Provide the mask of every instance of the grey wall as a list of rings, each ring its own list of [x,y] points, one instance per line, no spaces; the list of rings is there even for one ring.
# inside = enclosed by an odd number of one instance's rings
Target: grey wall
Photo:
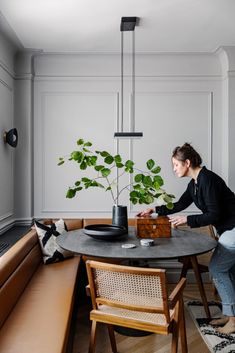
[[[0,215],[0,231],[5,229],[10,226],[15,221],[14,200],[14,156],[15,158],[14,151],[9,145],[4,144],[3,139],[3,135],[4,131],[7,131],[14,126],[14,55],[16,49],[1,32],[0,34],[0,108],[0,136],[1,134],[0,143]]]

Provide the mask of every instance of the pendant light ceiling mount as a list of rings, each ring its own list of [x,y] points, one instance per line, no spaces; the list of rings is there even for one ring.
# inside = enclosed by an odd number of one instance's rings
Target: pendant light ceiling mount
[[[114,133],[114,138],[127,138],[131,139],[135,138],[139,138],[143,136],[143,132],[136,132],[135,129],[135,35],[134,30],[135,32],[135,27],[139,22],[139,17],[122,17],[121,20],[120,30],[121,32],[121,127],[120,131]],[[124,107],[124,93],[123,95],[124,87],[124,31],[132,31],[132,76],[131,109],[131,131],[127,132],[124,132],[123,125],[123,120],[124,113],[123,115]]]

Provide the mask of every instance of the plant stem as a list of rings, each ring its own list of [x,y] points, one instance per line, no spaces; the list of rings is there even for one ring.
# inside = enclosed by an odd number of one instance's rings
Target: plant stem
[[[115,204],[115,200],[116,200],[114,196],[112,188],[110,183],[108,177],[105,177],[108,184],[110,188],[111,193],[113,201]]]

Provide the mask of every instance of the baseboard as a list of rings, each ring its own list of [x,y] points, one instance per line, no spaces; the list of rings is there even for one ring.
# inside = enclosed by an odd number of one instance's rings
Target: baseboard
[[[6,232],[14,226],[15,222],[16,221],[12,220],[11,221],[4,224],[5,225],[0,226],[0,235]]]
[[[4,222],[4,224],[0,225],[0,235],[5,233],[6,232],[14,226],[31,226],[33,221],[33,218],[26,218],[24,219],[12,219],[7,222]]]
[[[15,219],[15,221],[14,225],[17,226],[31,226],[33,222],[33,218],[32,217],[30,218],[25,218],[19,219]]]

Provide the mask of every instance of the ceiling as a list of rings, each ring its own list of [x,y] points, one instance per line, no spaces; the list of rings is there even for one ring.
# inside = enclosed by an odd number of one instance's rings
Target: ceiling
[[[120,20],[122,16],[136,16],[140,18],[139,25],[136,29],[136,52],[214,52],[219,46],[235,46],[235,0],[0,0],[1,21],[12,37],[26,49],[42,50],[46,52],[120,52]]]

